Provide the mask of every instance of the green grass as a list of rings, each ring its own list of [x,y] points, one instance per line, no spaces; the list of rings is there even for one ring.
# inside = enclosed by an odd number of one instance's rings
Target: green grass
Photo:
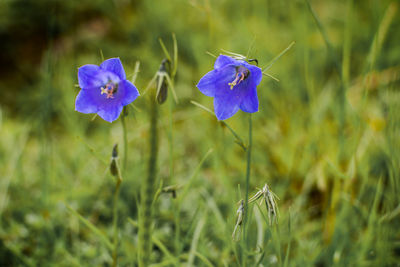
[[[39,1],[26,5],[23,0],[1,2],[0,35],[14,37],[32,31],[29,41],[0,46],[17,63],[8,65],[11,71],[0,78],[0,266],[108,266],[112,264],[114,178],[108,171],[113,144],[119,143],[123,179],[118,202],[118,266],[138,266],[138,234],[141,185],[147,175],[150,129],[149,110],[149,93],[138,98],[125,120],[128,144],[127,165],[124,164],[124,132],[120,122],[110,123],[73,111],[77,92],[77,68],[83,64],[101,64],[101,50],[105,58],[120,56],[128,77],[134,75],[136,61],[141,62],[135,83],[141,94],[165,57],[159,37],[172,56],[173,46],[172,32],[176,35],[179,53],[174,87],[180,102],[174,103],[171,90],[167,102],[158,108],[159,145],[155,191],[160,185],[176,187],[176,199],[169,193],[161,193],[153,203],[152,251],[150,261],[156,266],[225,266],[279,266],[396,266],[400,260],[400,65],[399,3],[395,1],[309,1],[235,1],[182,0],[162,1]],[[277,225],[270,226],[265,205],[249,204],[246,241],[234,242],[232,238],[239,201],[245,197],[246,154],[231,131],[235,132],[244,144],[248,144],[248,115],[240,111],[225,124],[218,122],[214,116],[190,101],[194,101],[212,110],[212,99],[201,94],[195,86],[199,79],[212,68],[214,59],[205,52],[218,55],[222,49],[239,53],[258,59],[260,66],[265,66],[294,41],[294,45],[267,70],[280,82],[265,76],[258,89],[260,111],[252,115],[252,147],[249,192],[250,197],[267,183],[278,198],[280,216]],[[41,15],[45,6],[51,11]]]

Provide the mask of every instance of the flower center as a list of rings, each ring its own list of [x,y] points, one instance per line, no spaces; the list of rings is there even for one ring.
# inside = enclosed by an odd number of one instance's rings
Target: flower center
[[[114,94],[116,93],[118,88],[118,84],[114,84],[114,83],[110,81],[104,86],[100,88],[101,90],[101,95],[106,94],[106,98],[109,99],[109,98],[113,99],[114,98]]]
[[[235,79],[231,82],[227,84],[229,85],[231,90],[233,90],[233,87],[239,84],[248,77],[250,73],[248,69],[242,66],[238,66],[237,68],[236,66],[236,74]]]

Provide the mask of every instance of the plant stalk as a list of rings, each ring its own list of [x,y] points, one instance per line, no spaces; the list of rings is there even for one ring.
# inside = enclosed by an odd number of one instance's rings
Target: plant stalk
[[[158,150],[158,134],[157,130],[158,106],[154,95],[150,97],[151,104],[150,117],[150,136],[149,140],[150,154],[148,165],[148,173],[147,177],[143,182],[141,190],[141,207],[139,213],[139,219],[140,223],[139,232],[139,266],[144,267],[149,266],[151,251],[151,243],[153,216],[152,207],[152,203],[154,195],[156,182],[156,170]]]
[[[248,116],[248,125],[249,129],[248,136],[248,145],[246,150],[247,160],[246,172],[245,189],[244,215],[243,220],[243,238],[242,243],[243,241],[242,254],[242,267],[246,266],[247,252],[247,228],[246,226],[247,222],[248,210],[249,188],[250,183],[251,165],[251,161],[252,139],[252,117],[250,113]]]
[[[123,144],[124,148],[123,165],[123,171],[125,171],[127,166],[128,150],[128,146],[127,131],[124,110],[123,113],[121,117],[122,128],[123,132]],[[125,106],[124,109],[126,108]]]
[[[116,182],[116,186],[114,194],[113,213],[113,250],[112,254],[113,262],[112,267],[116,267],[118,262],[117,256],[118,248],[118,201],[119,197],[120,187],[122,181],[122,177],[118,168],[118,176]]]

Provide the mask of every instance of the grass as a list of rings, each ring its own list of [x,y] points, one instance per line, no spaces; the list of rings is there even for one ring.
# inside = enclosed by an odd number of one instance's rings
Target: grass
[[[176,36],[179,54],[174,86],[179,102],[174,102],[170,90],[167,102],[159,107],[158,124],[159,144],[156,181],[156,190],[161,183],[176,190],[176,199],[171,191],[161,192],[153,203],[152,246],[150,260],[153,266],[244,266],[301,266],[396,266],[400,260],[400,152],[399,35],[398,2],[385,0],[353,1],[206,1],[71,1],[61,2],[45,0],[20,6],[23,0],[1,2],[0,35],[8,41],[32,32],[30,41],[0,47],[16,58],[2,56],[11,71],[1,75],[0,132],[0,266],[110,266],[113,261],[113,202],[116,180],[108,171],[112,147],[116,143],[123,149],[125,137],[129,148],[121,151],[119,164],[124,168],[118,204],[118,266],[137,266],[140,197],[140,188],[147,174],[150,129],[148,95],[142,96],[129,107],[124,121],[125,135],[121,123],[109,123],[74,111],[74,101],[78,92],[76,70],[80,65],[101,63],[101,50],[105,58],[120,56],[128,77],[137,74],[135,83],[141,93],[158,69],[166,51],[174,51],[172,33]],[[207,52],[218,55],[222,49],[239,53],[258,59],[260,66],[265,66],[295,41],[294,45],[266,71],[280,82],[265,76],[258,89],[260,111],[252,115],[252,143],[249,197],[266,183],[278,197],[280,215],[277,225],[270,226],[265,205],[248,204],[246,239],[238,242],[232,240],[239,200],[245,199],[246,153],[243,148],[248,144],[248,115],[240,111],[233,117],[222,123],[200,106],[213,110],[212,99],[201,94],[195,87],[198,80],[212,68],[214,60]],[[40,15],[45,5],[52,12]]]

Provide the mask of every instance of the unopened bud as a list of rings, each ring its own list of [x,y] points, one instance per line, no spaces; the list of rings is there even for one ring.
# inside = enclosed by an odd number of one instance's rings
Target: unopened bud
[[[119,145],[115,144],[112,151],[112,154],[110,166],[110,172],[113,176],[117,177],[118,175],[118,168],[117,164],[118,152],[118,146]]]
[[[114,159],[118,158],[118,144],[114,144],[112,152],[112,159]]]
[[[164,59],[161,63],[160,68],[159,67],[156,83],[157,81],[157,93],[156,97],[158,104],[162,104],[166,101],[168,94],[168,84],[166,79],[166,75],[170,75],[171,69],[171,64],[169,60],[168,59]]]
[[[162,189],[162,192],[165,193],[171,193],[172,197],[175,199],[177,195],[176,191],[181,187],[178,185],[170,185],[172,186],[167,186]]]

